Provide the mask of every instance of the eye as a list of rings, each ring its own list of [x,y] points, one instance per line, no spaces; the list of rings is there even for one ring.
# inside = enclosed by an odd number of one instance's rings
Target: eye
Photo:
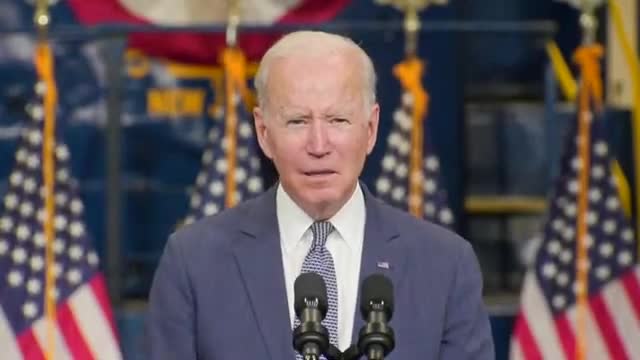
[[[348,124],[351,122],[348,119],[344,118],[332,118],[331,121],[331,123],[338,124]]]
[[[303,125],[305,122],[305,120],[301,119],[291,119],[286,121],[288,126],[292,126]]]

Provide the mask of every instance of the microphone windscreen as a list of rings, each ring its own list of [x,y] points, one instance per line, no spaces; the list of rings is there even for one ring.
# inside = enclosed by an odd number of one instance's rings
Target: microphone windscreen
[[[305,302],[305,300],[317,300],[317,307],[320,311],[324,319],[328,308],[327,294],[325,282],[319,274],[311,272],[299,274],[294,283],[294,306],[296,314],[299,318],[303,309],[308,306]]]
[[[366,319],[371,309],[372,304],[383,304],[382,308],[377,310],[383,311],[387,314],[387,319],[390,320],[392,316],[394,308],[393,286],[390,280],[385,276],[381,274],[374,274],[369,276],[363,281],[361,293],[361,310],[362,316]]]

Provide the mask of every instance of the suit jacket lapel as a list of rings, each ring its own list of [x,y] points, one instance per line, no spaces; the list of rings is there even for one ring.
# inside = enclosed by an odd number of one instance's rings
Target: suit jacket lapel
[[[240,226],[241,235],[234,248],[234,254],[257,321],[257,326],[267,347],[271,359],[295,359],[295,354],[292,344],[292,334],[284,276],[275,201],[275,187],[273,187],[258,198],[249,213],[245,221]]]
[[[352,344],[357,344],[360,329],[366,324],[360,312],[360,286],[365,278],[375,273],[383,274],[390,279],[394,287],[394,293],[398,294],[398,290],[403,284],[404,275],[406,268],[406,251],[402,250],[401,241],[395,241],[400,235],[399,229],[389,220],[389,210],[386,205],[372,195],[365,186],[361,184],[365,199],[366,213],[364,239],[360,270],[359,289],[357,299],[352,336]]]

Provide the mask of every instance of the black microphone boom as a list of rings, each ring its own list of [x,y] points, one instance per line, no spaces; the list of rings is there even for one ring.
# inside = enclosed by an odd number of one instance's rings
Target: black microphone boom
[[[366,355],[369,360],[382,360],[395,348],[395,338],[393,330],[388,324],[392,317],[394,308],[393,299],[393,286],[390,280],[382,274],[373,274],[365,279],[362,286],[361,295],[361,312],[364,319],[367,323],[360,331],[359,335],[358,348],[361,354]]]
[[[321,323],[327,312],[328,306],[326,286],[322,277],[315,273],[303,273],[295,280],[294,287],[294,304],[295,312],[300,321],[300,325],[294,330],[293,337],[293,347],[306,359],[319,359],[321,354],[325,354],[329,347],[329,335],[327,330]]]

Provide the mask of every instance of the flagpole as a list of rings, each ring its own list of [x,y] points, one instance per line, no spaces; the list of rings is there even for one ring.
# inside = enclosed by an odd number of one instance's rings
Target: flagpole
[[[424,174],[422,164],[424,145],[424,122],[426,118],[429,101],[429,95],[422,85],[422,79],[424,64],[417,58],[418,36],[418,32],[421,26],[418,12],[428,6],[428,1],[424,1],[420,5],[410,1],[406,1],[405,16],[405,50],[407,63],[415,63],[409,66],[415,70],[409,72],[413,75],[410,79],[409,90],[413,95],[414,106],[412,115],[411,148],[409,179],[409,209],[410,213],[419,218],[423,218],[423,184]],[[422,8],[417,7],[422,4]]]
[[[45,287],[44,298],[46,321],[46,346],[44,353],[46,360],[53,360],[56,352],[55,345],[56,314],[55,281],[54,269],[55,259],[53,245],[55,234],[54,222],[55,216],[55,151],[56,145],[55,140],[57,91],[55,86],[54,67],[54,57],[48,39],[48,33],[50,21],[50,17],[47,0],[37,0],[34,21],[37,30],[38,36],[35,58],[35,64],[38,75],[39,83],[44,84],[44,127],[42,157],[42,173],[44,184],[44,195],[45,209],[43,223],[43,231],[45,239]]]
[[[421,28],[421,22],[419,16],[419,12],[425,9],[430,5],[446,5],[448,0],[376,0],[380,5],[392,5],[405,13],[404,25],[405,35],[405,60],[394,67],[393,72],[400,82],[404,92],[408,92],[412,96],[411,131],[411,145],[409,177],[409,188],[408,204],[409,212],[416,217],[422,218],[424,213],[423,189],[424,179],[424,169],[422,165],[424,157],[424,124],[428,111],[430,97],[422,82],[422,78],[424,71],[424,62],[417,56],[418,40],[418,35]]]
[[[583,33],[582,45],[575,51],[574,60],[580,67],[580,88],[578,102],[578,136],[577,140],[579,164],[578,174],[579,188],[577,196],[578,204],[578,210],[576,220],[576,293],[577,315],[575,353],[578,360],[586,359],[587,350],[586,329],[589,306],[588,290],[590,266],[587,241],[588,231],[587,217],[589,210],[588,195],[590,186],[589,181],[591,166],[590,151],[591,121],[596,121],[590,108],[594,107],[595,112],[602,112],[602,83],[600,77],[600,61],[603,51],[601,46],[596,43],[597,19],[595,15],[595,11],[602,1],[598,0],[582,0],[579,4],[581,13],[580,22]]]
[[[226,158],[227,170],[225,180],[225,208],[231,208],[237,204],[236,192],[237,184],[235,171],[237,162],[237,141],[238,115],[236,109],[235,99],[238,93],[243,93],[242,89],[246,86],[245,78],[246,74],[246,60],[238,47],[237,34],[240,21],[240,0],[229,0],[229,5],[228,22],[226,32],[226,39],[227,47],[222,54],[222,61],[225,72],[225,122]]]
[[[411,148],[409,178],[409,194],[408,198],[409,204],[409,212],[416,217],[422,218],[424,213],[422,192],[424,175],[422,164],[424,145],[424,122],[427,115],[429,96],[422,84],[424,65],[417,56],[418,40],[418,32],[421,26],[419,11],[425,9],[429,4],[428,0],[419,3],[409,0],[404,2],[405,18],[404,22],[405,32],[405,52],[406,58],[403,70],[399,67],[393,68],[396,76],[402,77],[401,71],[406,71],[405,78],[402,85],[412,94],[413,102],[411,137]]]

